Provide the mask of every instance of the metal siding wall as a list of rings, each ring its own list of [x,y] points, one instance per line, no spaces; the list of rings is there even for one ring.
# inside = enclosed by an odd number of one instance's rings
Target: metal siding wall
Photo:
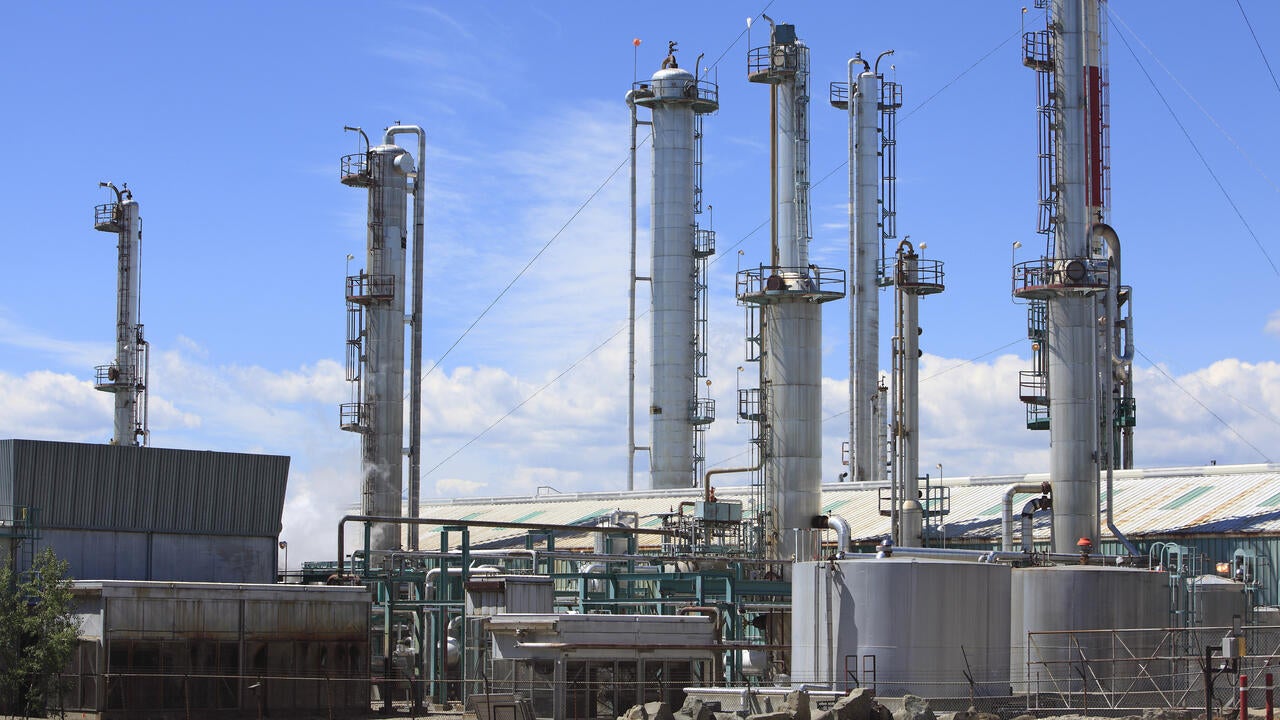
[[[0,443],[0,460],[7,446],[14,459],[4,465],[10,479],[12,504],[37,506],[43,527],[92,529],[145,530],[275,537],[279,532],[289,465],[289,457],[200,451],[19,440]],[[0,490],[7,478],[0,473]]]
[[[43,530],[38,547],[52,549],[58,557],[68,562],[70,576],[76,579],[146,579],[146,534],[73,530]]]
[[[16,471],[15,462],[14,440],[0,440],[0,505],[9,505],[13,504],[12,500],[15,475]]]
[[[52,548],[56,554],[70,564],[69,574],[76,579],[227,582],[244,583],[274,583],[275,537],[257,537],[80,530],[45,530],[39,546]]]

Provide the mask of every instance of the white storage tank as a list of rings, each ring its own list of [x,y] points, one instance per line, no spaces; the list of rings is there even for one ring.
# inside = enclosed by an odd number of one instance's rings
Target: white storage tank
[[[819,683],[840,691],[864,686],[885,697],[910,693],[930,697],[968,697],[971,689],[967,677],[973,677],[973,691],[980,695],[1004,695],[1009,693],[1009,628],[1010,568],[1003,565],[914,558],[887,558],[797,563],[793,570],[792,677],[795,683]]]
[[[1132,701],[1143,691],[1158,691],[1170,672],[1167,661],[1152,658],[1170,654],[1165,629],[1170,624],[1170,591],[1167,572],[1087,565],[1058,566],[1022,568],[1013,571],[1011,629],[1012,658],[1010,662],[1014,692],[1125,692]],[[1081,677],[1088,677],[1088,688],[1084,687]]]
[[[1247,602],[1244,583],[1213,575],[1202,575],[1186,580],[1187,587],[1191,595],[1195,614],[1195,625],[1202,627],[1231,627],[1235,616],[1246,617]]]

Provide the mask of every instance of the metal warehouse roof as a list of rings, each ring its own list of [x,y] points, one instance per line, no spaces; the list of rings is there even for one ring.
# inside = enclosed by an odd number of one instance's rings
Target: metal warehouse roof
[[[1114,472],[1115,525],[1130,538],[1217,534],[1280,534],[1280,464],[1243,465],[1124,470]],[[676,511],[680,502],[700,499],[699,489],[679,490],[553,494],[426,501],[421,506],[420,517],[559,525],[580,524],[589,525],[617,510],[639,513],[641,528],[661,528],[661,516]],[[968,478],[948,478],[943,484],[950,492],[950,513],[940,519],[947,538],[966,542],[999,541],[1002,498],[1009,484],[1039,483],[1049,480],[1047,473]],[[883,483],[839,483],[823,485],[823,513],[839,515],[849,523],[854,541],[873,541],[889,533],[889,519],[879,514],[879,491]],[[469,532],[473,547],[523,538],[525,530],[473,527]],[[746,518],[755,513],[751,487],[717,487],[717,499],[742,501]],[[593,541],[590,533],[556,538],[557,548],[591,548]],[[1035,533],[1037,540],[1049,540],[1048,515],[1036,518]],[[1021,493],[1014,498],[1015,514],[1032,495]],[[642,536],[641,547],[657,546],[657,535]],[[423,527],[422,536],[439,529],[438,525]],[[1103,525],[1103,540],[1111,538]]]

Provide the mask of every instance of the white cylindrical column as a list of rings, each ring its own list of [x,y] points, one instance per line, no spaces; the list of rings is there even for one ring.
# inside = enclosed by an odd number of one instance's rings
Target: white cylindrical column
[[[651,432],[651,485],[654,489],[689,488],[693,482],[693,454],[694,430],[691,420],[691,404],[696,393],[694,373],[694,141],[695,112],[685,92],[694,75],[681,68],[665,68],[654,74],[651,81],[652,96],[636,101],[652,110],[651,255],[651,321],[652,341],[650,404]]]
[[[795,546],[796,529],[802,538],[809,539],[813,520],[821,511],[821,308],[804,297],[795,297],[762,306],[765,355],[762,360],[762,376],[767,379],[765,477],[766,505],[772,512],[767,533],[776,540],[776,558],[786,560],[794,556],[801,560],[812,559],[814,551],[811,540],[802,547]]]
[[[853,298],[850,304],[851,345],[850,360],[850,478],[856,481],[879,481],[884,467],[877,462],[877,434],[874,407],[878,387],[879,333],[878,265],[882,235],[878,202],[880,179],[878,116],[880,80],[872,70],[866,70],[856,78],[856,92],[851,88],[850,108],[853,115],[852,179],[851,202],[853,221],[850,251],[850,265],[853,276]]]

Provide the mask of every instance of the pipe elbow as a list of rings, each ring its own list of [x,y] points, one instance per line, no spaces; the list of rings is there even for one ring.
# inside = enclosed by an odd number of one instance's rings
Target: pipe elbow
[[[827,528],[837,532],[837,556],[842,557],[844,553],[848,552],[851,538],[851,531],[849,523],[843,518],[837,515],[828,515],[826,520]]]
[[[885,57],[893,55],[895,52],[892,48],[881,53],[877,58],[875,62],[874,72],[878,75],[879,73],[878,67],[880,61]]]

